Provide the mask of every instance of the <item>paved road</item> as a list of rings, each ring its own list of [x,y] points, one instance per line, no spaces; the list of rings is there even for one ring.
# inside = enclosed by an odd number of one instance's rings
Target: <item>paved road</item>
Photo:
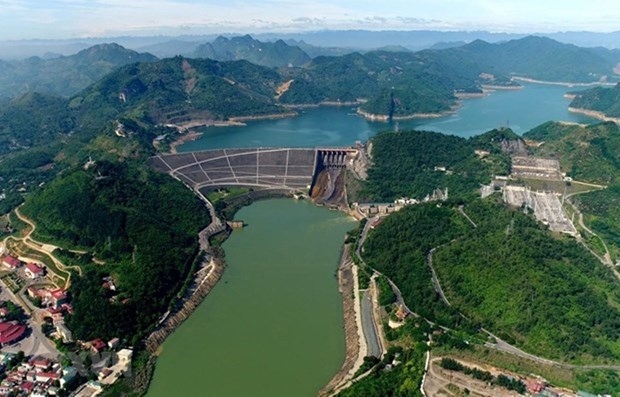
[[[362,327],[368,349],[367,356],[373,356],[379,358],[381,358],[382,351],[374,321],[373,312],[373,307],[371,290],[367,289],[364,293],[361,302],[361,313]]]
[[[435,272],[432,261],[433,259],[433,255],[436,249],[437,248],[434,248],[429,251],[427,258],[428,267],[429,266],[431,271],[432,281],[434,285],[435,290],[440,296],[443,301],[449,306],[451,306],[451,305],[447,299],[440,284]]]

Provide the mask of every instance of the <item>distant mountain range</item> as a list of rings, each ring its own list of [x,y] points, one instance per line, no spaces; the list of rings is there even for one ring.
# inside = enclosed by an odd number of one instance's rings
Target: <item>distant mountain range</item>
[[[77,109],[100,109],[101,113],[114,117],[128,117],[150,123],[168,123],[199,119],[219,120],[237,116],[250,116],[285,112],[281,105],[303,105],[327,102],[360,103],[361,112],[384,117],[405,117],[421,113],[437,113],[450,110],[455,104],[457,93],[481,93],[484,85],[515,87],[516,83],[510,80],[515,76],[546,81],[584,83],[619,80],[613,69],[620,61],[620,51],[601,48],[583,48],[542,37],[530,37],[493,44],[478,40],[462,46],[414,52],[391,46],[387,51],[356,52],[338,56],[318,56],[312,59],[300,48],[281,41],[265,43],[248,36],[229,39],[222,37],[203,45],[193,54],[220,60],[178,57],[161,60],[150,54],[141,54],[115,44],[97,45],[71,56],[47,60],[32,58],[24,61],[0,62],[0,97],[16,97],[25,92],[38,92],[71,97],[71,106]]]
[[[513,40],[525,37],[529,34],[495,33],[484,31],[434,31],[430,30],[398,31],[332,30],[295,33],[269,33],[251,34],[255,39],[272,42],[281,39],[291,45],[297,45],[311,57],[319,55],[343,55],[343,51],[369,51],[388,46],[400,46],[414,51],[431,48],[438,43],[462,42],[467,43],[479,39],[491,43]],[[5,60],[22,59],[33,56],[45,57],[55,54],[66,56],[94,45],[109,42],[114,42],[139,52],[148,52],[162,58],[178,55],[191,56],[193,51],[200,45],[215,40],[218,34],[204,34],[206,35],[117,37],[56,40],[25,40],[0,42],[0,58]],[[607,33],[584,32],[529,33],[533,35],[548,37],[561,42],[587,47],[620,48],[620,31]],[[314,53],[299,42],[314,48],[330,49],[330,53]],[[239,36],[239,34],[231,33],[225,37]]]
[[[158,59],[149,53],[138,53],[113,43],[96,45],[70,56],[47,59],[33,57],[20,61],[0,62],[0,98],[9,98],[18,96],[27,92],[37,92],[65,96],[69,96],[95,82],[107,74],[128,63],[141,62],[152,62]]]
[[[221,61],[230,61],[244,59],[258,65],[271,67],[292,66],[301,66],[310,61],[310,57],[303,50],[296,46],[291,46],[280,40],[273,42],[262,42],[254,39],[248,35],[238,37],[228,38],[221,36],[211,43],[206,43],[197,47],[193,54],[194,58],[208,58]]]

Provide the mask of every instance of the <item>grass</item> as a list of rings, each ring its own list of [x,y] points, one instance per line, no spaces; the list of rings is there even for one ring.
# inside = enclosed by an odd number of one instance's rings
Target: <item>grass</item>
[[[206,198],[212,203],[214,204],[218,201],[224,199],[230,199],[247,194],[250,190],[249,188],[241,187],[230,187],[228,188],[222,188],[217,190],[211,191],[206,194]]]
[[[486,364],[525,376],[539,375],[544,378],[554,386],[567,388],[573,390],[584,390],[596,393],[620,393],[620,387],[614,382],[620,378],[619,371],[582,369],[578,368],[572,369],[538,363],[537,362],[481,346],[475,346],[467,350],[459,350],[442,346],[433,348],[433,354],[441,356],[446,355],[472,362],[477,362]]]
[[[14,246],[13,250],[21,256],[27,257],[38,261],[42,263],[47,267],[48,271],[49,277],[52,281],[60,286],[64,286],[67,280],[69,273],[58,268],[49,256],[33,250],[22,244],[19,243]]]

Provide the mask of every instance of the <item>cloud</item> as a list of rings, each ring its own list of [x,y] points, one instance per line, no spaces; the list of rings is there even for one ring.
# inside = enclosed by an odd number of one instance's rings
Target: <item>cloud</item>
[[[521,32],[586,29],[600,31],[617,29],[620,25],[620,9],[614,0],[590,0],[586,6],[578,0],[522,0],[518,2],[505,0],[390,0],[379,2],[374,0],[215,0],[27,0],[0,0],[0,38],[51,38],[129,34],[155,34],[163,32],[196,33],[279,31],[298,31],[324,29],[467,29]]]

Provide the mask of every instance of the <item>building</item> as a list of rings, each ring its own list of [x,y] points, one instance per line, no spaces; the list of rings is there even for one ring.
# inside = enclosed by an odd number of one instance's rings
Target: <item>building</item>
[[[27,328],[25,325],[19,324],[14,321],[9,322],[4,322],[0,323],[0,346],[5,347],[13,344],[17,342],[23,338],[26,332]]]
[[[120,339],[117,337],[109,341],[108,342],[108,347],[111,349],[116,349],[120,343]]]
[[[64,304],[68,302],[68,297],[66,291],[63,289],[57,289],[53,290],[49,290],[49,301],[55,309],[56,308],[57,308]]]
[[[25,272],[28,277],[32,279],[45,276],[45,268],[34,263],[27,263],[26,266]]]
[[[107,344],[102,340],[100,339],[96,339],[90,342],[92,350],[96,353],[98,353],[106,349],[107,348]]]
[[[73,342],[72,336],[72,332],[67,327],[64,323],[60,323],[56,324],[56,331],[61,338],[63,339],[63,343],[69,343]]]
[[[21,266],[22,262],[18,259],[16,257],[9,255],[5,255],[7,256],[2,257],[1,261],[3,265],[4,265],[11,269],[15,269]]]

